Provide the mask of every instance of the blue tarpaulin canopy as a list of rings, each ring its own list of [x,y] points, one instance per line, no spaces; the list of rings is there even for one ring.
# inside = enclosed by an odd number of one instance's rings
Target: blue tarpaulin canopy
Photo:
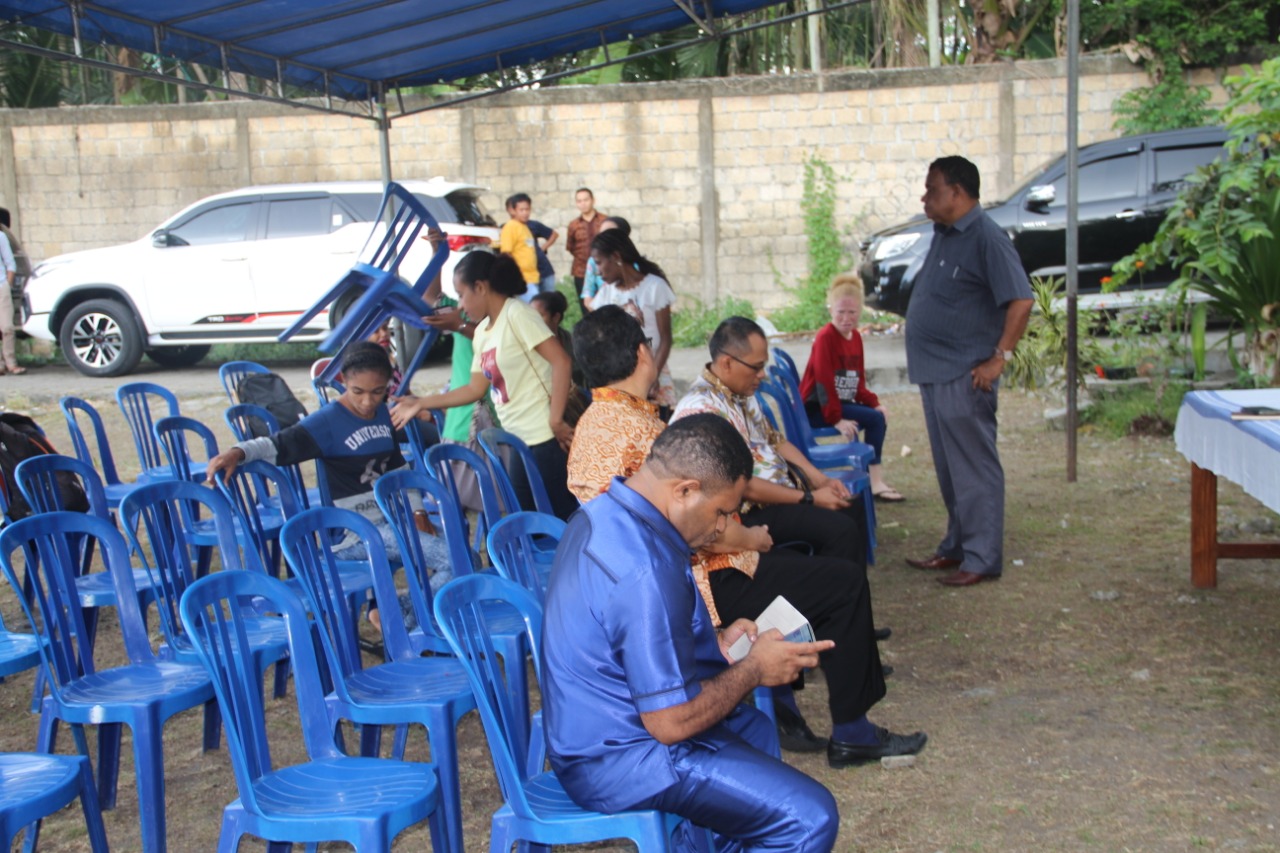
[[[333,98],[368,102],[380,101],[397,88],[428,85],[510,69],[563,54],[587,50],[696,23],[708,38],[721,35],[726,17],[777,4],[777,0],[439,0],[98,0],[0,0],[0,19],[74,36],[76,47],[96,43],[127,47],[160,57],[220,68],[226,74],[245,74]],[[7,39],[0,24],[0,47],[31,49]]]

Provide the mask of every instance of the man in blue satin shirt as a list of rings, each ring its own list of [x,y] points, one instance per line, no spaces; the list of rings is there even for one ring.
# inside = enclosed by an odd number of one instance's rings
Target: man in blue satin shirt
[[[830,851],[840,822],[834,798],[821,784],[777,759],[776,729],[761,713],[740,703],[755,687],[790,683],[803,668],[817,666],[818,653],[833,646],[832,642],[788,643],[774,630],[756,636],[754,623],[740,619],[717,635],[690,570],[690,551],[714,541],[739,505],[754,462],[740,434],[723,417],[693,415],[669,426],[655,442],[643,467],[627,481],[615,480],[607,492],[572,517],[558,550],[547,594],[542,652],[544,718],[552,765],[567,792],[581,806],[606,813],[654,808],[688,818],[677,838],[678,849],[699,849],[700,835],[688,823],[713,830],[720,851],[768,849]],[[724,652],[744,632],[754,638],[749,655],[731,666]]]

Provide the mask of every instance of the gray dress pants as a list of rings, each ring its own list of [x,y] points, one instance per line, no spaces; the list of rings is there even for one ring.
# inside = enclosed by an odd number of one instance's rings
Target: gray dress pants
[[[948,514],[947,531],[936,551],[938,555],[964,561],[959,570],[979,574],[1000,575],[1003,569],[1004,475],[996,444],[998,383],[989,392],[974,388],[968,372],[951,382],[920,384],[920,392],[938,483]]]

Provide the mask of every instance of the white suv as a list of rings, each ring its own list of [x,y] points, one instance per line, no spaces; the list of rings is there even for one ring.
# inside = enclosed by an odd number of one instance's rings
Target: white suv
[[[200,360],[215,342],[271,342],[336,283],[355,260],[377,218],[383,186],[376,182],[338,182],[252,187],[208,197],[172,217],[143,239],[124,245],[56,256],[37,266],[26,287],[27,318],[23,330],[34,337],[57,341],[68,363],[86,376],[121,376],[133,371],[144,354],[166,367],[190,366]],[[434,178],[428,181],[401,181],[439,221],[454,251],[444,269],[445,287],[452,291],[452,271],[463,252],[497,239],[499,231],[480,201],[481,187]],[[322,313],[292,341],[322,341],[351,300],[338,299],[331,312]],[[430,257],[425,240],[419,252],[411,253],[401,273],[415,277]]]

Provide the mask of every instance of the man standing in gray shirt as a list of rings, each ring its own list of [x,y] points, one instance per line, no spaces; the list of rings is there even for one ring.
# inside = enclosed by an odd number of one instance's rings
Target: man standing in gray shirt
[[[1003,567],[1004,477],[996,444],[998,380],[1025,328],[1033,305],[1029,281],[1010,239],[980,206],[980,176],[976,166],[963,157],[951,156],[935,160],[929,167],[923,203],[925,215],[935,223],[933,242],[915,283],[907,314],[906,341],[910,382],[919,385],[938,483],[948,512],[947,532],[932,557],[906,562],[917,569],[954,571],[937,579],[947,586],[968,586],[1000,578]]]

